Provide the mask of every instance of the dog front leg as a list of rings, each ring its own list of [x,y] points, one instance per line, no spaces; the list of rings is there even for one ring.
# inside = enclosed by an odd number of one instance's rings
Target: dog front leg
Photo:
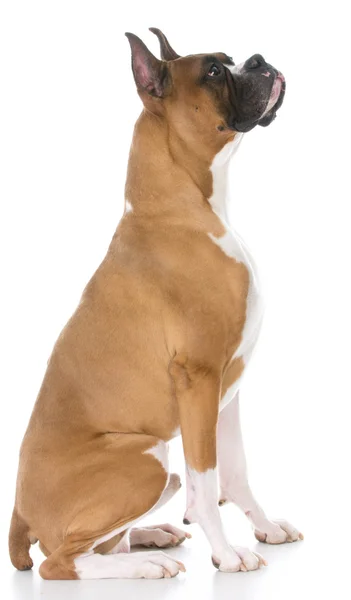
[[[228,543],[223,528],[218,507],[218,484],[216,452],[216,436],[220,388],[220,376],[211,369],[176,356],[173,360],[170,369],[178,402],[180,422],[187,475],[187,506],[184,523],[191,523],[197,522],[203,530],[211,546],[213,563],[222,571],[233,572],[240,570],[244,571],[257,569],[264,562],[261,556],[241,547],[233,547]]]
[[[239,393],[237,393],[233,400],[220,412],[218,426],[218,440],[217,445],[218,453],[220,488],[219,504],[221,505],[227,502],[233,502],[244,512],[251,522],[255,531],[255,535],[258,540],[273,544],[296,541],[303,538],[302,534],[286,520],[270,520],[256,500],[248,484],[246,461],[241,431],[239,409]]]

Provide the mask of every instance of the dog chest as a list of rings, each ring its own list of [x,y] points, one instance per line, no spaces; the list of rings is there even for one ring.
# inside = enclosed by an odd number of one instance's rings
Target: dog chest
[[[263,314],[263,303],[258,275],[257,268],[251,254],[243,241],[237,233],[231,229],[224,222],[225,232],[223,236],[219,237],[209,234],[212,241],[215,244],[229,257],[235,261],[244,264],[247,269],[249,276],[249,282],[246,303],[245,320],[240,343],[232,357],[234,359],[242,357],[246,365],[247,364],[258,336]]]

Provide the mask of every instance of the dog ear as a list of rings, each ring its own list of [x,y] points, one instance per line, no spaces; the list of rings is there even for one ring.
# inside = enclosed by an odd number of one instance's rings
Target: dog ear
[[[169,83],[169,74],[166,62],[158,60],[149,50],[139,37],[127,31],[126,35],[130,43],[132,56],[132,69],[135,81],[139,92],[147,92],[147,94],[160,98],[164,97]]]
[[[160,43],[161,55],[161,59],[168,61],[174,60],[181,57],[172,49],[166,37],[160,29],[154,28],[152,27],[148,29],[155,34],[158,38]]]

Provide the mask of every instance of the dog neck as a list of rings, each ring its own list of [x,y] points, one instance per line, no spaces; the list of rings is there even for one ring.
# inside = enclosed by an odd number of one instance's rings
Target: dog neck
[[[154,115],[144,110],[136,123],[130,152],[125,190],[126,210],[131,210],[141,216],[167,216],[167,218],[181,218],[195,216],[202,210],[214,210],[219,216],[226,217],[226,207],[227,171],[230,157],[236,142],[236,138],[223,146],[223,142],[217,147],[195,143],[192,139],[183,140],[174,129],[170,127],[166,119]]]
[[[227,223],[229,223],[229,212],[228,183],[228,171],[230,160],[236,152],[242,140],[243,133],[237,133],[232,141],[229,141],[215,156],[211,164],[210,169],[212,176],[212,194],[209,200],[211,207],[218,216]]]

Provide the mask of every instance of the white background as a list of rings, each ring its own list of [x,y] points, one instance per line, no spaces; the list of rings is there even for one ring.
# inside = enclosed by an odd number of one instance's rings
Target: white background
[[[350,388],[350,125],[350,49],[346,3],[259,1],[245,3],[133,2],[54,0],[22,2],[2,0],[0,11],[1,291],[1,393],[2,397],[1,444],[1,596],[8,599],[124,597],[177,598],[183,597],[259,599],[347,596],[343,581],[349,569],[350,505],[349,488]],[[232,222],[250,246],[260,269],[267,309],[263,331],[242,390],[243,426],[253,489],[269,515],[288,518],[305,533],[305,542],[284,547],[255,546],[271,561],[268,568],[255,573],[229,575],[217,573],[210,563],[210,550],[197,526],[192,526],[193,539],[173,552],[185,562],[188,572],[171,581],[42,582],[37,575],[40,553],[34,549],[35,567],[33,573],[15,573],[7,557],[7,532],[13,503],[18,450],[55,339],[78,302],[83,287],[103,257],[122,211],[125,171],[133,125],[141,108],[130,70],[130,50],[124,31],[136,32],[156,54],[159,42],[148,30],[149,25],[162,28],[179,54],[224,51],[240,62],[258,51],[285,74],[287,81],[286,101],[269,129],[257,128],[246,136],[231,168]],[[256,545],[245,518],[231,507],[222,509],[232,543]],[[155,518],[181,524],[184,507],[183,491]],[[180,445],[176,441],[171,454],[176,469],[183,473]]]

